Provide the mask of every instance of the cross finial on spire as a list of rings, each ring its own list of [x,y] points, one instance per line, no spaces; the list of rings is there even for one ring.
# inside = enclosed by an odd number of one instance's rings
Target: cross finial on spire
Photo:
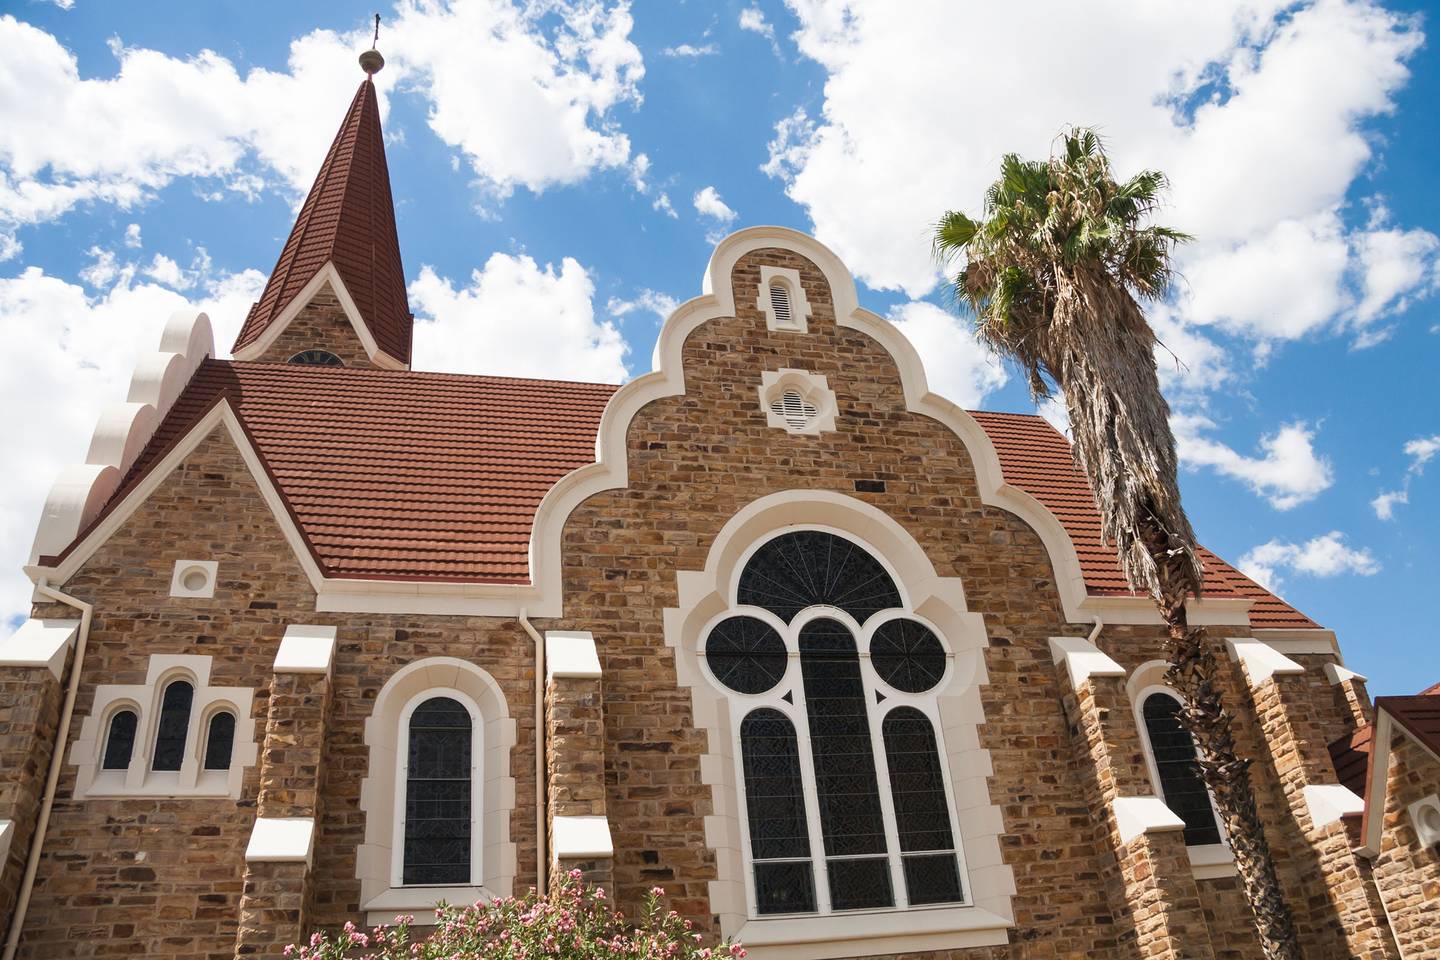
[[[377,12],[374,16],[375,21],[374,34],[372,42],[372,48],[362,53],[359,58],[359,62],[362,69],[366,74],[372,76],[377,73],[383,68],[385,61],[378,51],[378,35],[380,24],[380,16]]]

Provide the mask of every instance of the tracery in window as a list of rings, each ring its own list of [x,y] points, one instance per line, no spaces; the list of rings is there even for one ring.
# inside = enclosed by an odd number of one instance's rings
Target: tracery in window
[[[471,750],[473,723],[469,709],[451,697],[437,696],[424,701],[412,711],[409,723],[404,835],[403,885],[469,884],[471,880],[472,781],[473,777]]]
[[[701,636],[701,650],[713,679],[728,693],[738,736],[739,778],[747,823],[751,916],[878,910],[966,902],[963,863],[938,733],[936,700],[950,665],[950,653],[933,627],[911,614],[887,567],[853,540],[821,530],[797,530],[776,537],[755,550],[738,576],[734,612],[718,617]]]
[[[103,770],[125,770],[129,767],[133,753],[138,723],[138,718],[135,710],[123,709],[114,714],[110,721],[102,764]]]
[[[194,690],[192,684],[185,680],[174,680],[167,685],[163,694],[152,761],[152,769],[156,771],[179,771],[183,764]]]
[[[222,711],[214,714],[210,719],[207,733],[203,767],[207,770],[228,770],[231,762],[236,722],[234,714],[227,711]]]
[[[1164,802],[1185,824],[1184,836],[1187,846],[1219,844],[1222,840],[1209,794],[1199,767],[1196,749],[1191,735],[1182,726],[1179,717],[1180,703],[1175,697],[1163,692],[1155,692],[1146,697],[1141,708]]]
[[[332,366],[343,366],[343,361],[335,354],[325,350],[318,349],[309,349],[300,352],[291,357],[288,362],[292,364]]]

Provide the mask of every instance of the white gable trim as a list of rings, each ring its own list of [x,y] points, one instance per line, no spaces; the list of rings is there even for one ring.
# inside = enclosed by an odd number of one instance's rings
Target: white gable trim
[[[228,401],[222,398],[143,478],[71,551],[55,568],[28,566],[25,571],[33,581],[45,576],[58,583],[66,583],[169,477],[212,431],[223,426],[237,449],[294,554],[317,592],[323,579],[320,568],[246,434]]]
[[[1382,705],[1376,712],[1372,751],[1364,797],[1365,831],[1359,853],[1372,859],[1380,855],[1384,828],[1389,776],[1389,763],[1393,734],[1397,729],[1422,750],[1440,763],[1440,758],[1430,747],[1417,738],[1403,724],[1398,724]]]
[[[256,340],[234,352],[234,359],[245,361],[257,360],[272,345],[295,318],[328,283],[334,291],[348,319],[371,361],[380,367],[388,369],[408,369],[409,365],[381,350],[368,328],[332,261],[327,261],[313,277],[266,328]]]

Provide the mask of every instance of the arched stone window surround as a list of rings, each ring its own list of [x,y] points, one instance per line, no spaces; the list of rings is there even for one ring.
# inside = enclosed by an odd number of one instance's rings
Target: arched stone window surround
[[[239,717],[235,715],[234,707],[225,702],[216,702],[209,705],[204,711],[198,726],[199,733],[193,746],[197,755],[197,759],[203,771],[210,744],[212,731],[211,726],[216,717],[222,714],[228,714],[235,718],[236,730],[238,734],[239,726]],[[234,762],[234,742],[232,738],[231,766]]]
[[[364,725],[364,741],[368,749],[368,773],[361,785],[360,806],[365,816],[365,840],[357,850],[356,874],[361,883],[361,904],[372,922],[390,922],[397,913],[413,913],[418,924],[433,922],[432,908],[440,900],[460,904],[511,894],[516,870],[516,849],[510,838],[510,820],[515,804],[515,781],[510,772],[510,752],[516,741],[516,724],[500,686],[488,672],[472,663],[451,656],[418,660],[400,669],[384,684]],[[433,696],[450,696],[465,705],[472,715],[472,759],[479,773],[472,790],[472,807],[476,820],[472,833],[472,884],[426,887],[402,885],[404,779],[401,775],[408,750],[408,719],[416,706]]]
[[[808,333],[808,320],[813,312],[803,287],[799,270],[765,265],[760,268],[760,281],[756,306],[765,314],[768,330]],[[788,319],[780,315],[773,300],[772,289],[777,286],[781,287],[787,296],[789,309]]]
[[[718,878],[710,884],[711,908],[720,919],[722,934],[754,946],[770,946],[796,960],[834,955],[836,941],[845,941],[853,956],[1004,944],[1014,920],[1010,902],[1015,890],[1012,870],[1003,863],[998,839],[1003,829],[1001,810],[990,801],[987,780],[991,773],[990,753],[980,746],[978,730],[984,719],[979,688],[987,679],[982,652],[988,643],[981,615],[967,611],[962,581],[938,575],[923,549],[903,527],[877,507],[831,491],[793,490],[770,495],[745,506],[718,533],[703,570],[677,572],[678,607],[664,610],[665,639],[675,652],[679,682],[690,689],[697,725],[708,733],[708,749],[701,759],[702,778],[711,788],[714,813],[705,820],[707,844],[715,851]],[[737,762],[740,718],[766,698],[724,694],[703,663],[702,643],[711,625],[736,612],[754,613],[778,627],[775,615],[735,604],[740,574],[750,556],[770,539],[794,529],[818,529],[855,541],[883,564],[901,591],[904,607],[872,616],[863,630],[840,611],[827,608],[824,613],[851,626],[866,645],[879,624],[898,615],[913,617],[936,631],[951,658],[937,691],[886,703],[887,711],[902,702],[930,701],[922,710],[934,725],[950,790],[957,846],[963,853],[968,893],[967,905],[760,919],[752,916],[748,889],[747,830]],[[788,713],[801,736],[805,727],[800,714]]]
[[[136,716],[136,725],[132,740],[130,760],[134,758],[136,750],[140,747],[144,729],[141,725],[142,707],[138,701],[126,698],[117,700],[108,705],[99,726],[101,737],[99,744],[99,758],[102,765],[109,747],[115,720],[120,713],[128,711]]]
[[[1145,702],[1153,695],[1167,696],[1179,703],[1184,703],[1178,692],[1163,681],[1169,663],[1163,660],[1151,660],[1142,664],[1132,672],[1127,681],[1126,686],[1151,783],[1157,797],[1164,800],[1164,791],[1143,711]],[[1220,843],[1187,847],[1193,871],[1198,880],[1235,875],[1234,856],[1225,837],[1225,828],[1212,794],[1210,798],[1213,815],[1222,839]]]
[[[251,712],[254,690],[242,687],[214,687],[209,684],[212,657],[204,655],[157,655],[150,657],[145,684],[97,686],[90,714],[82,719],[78,738],[71,748],[69,762],[77,766],[74,798],[101,797],[229,797],[237,800],[242,794],[245,771],[257,761],[258,749]],[[182,764],[180,771],[154,771],[151,766],[164,690],[176,679],[191,683],[193,691]],[[102,765],[112,719],[122,709],[135,709],[138,719],[136,736],[128,770],[102,770]],[[228,770],[204,770],[203,763],[209,717],[221,709],[233,713],[237,719],[230,764]]]

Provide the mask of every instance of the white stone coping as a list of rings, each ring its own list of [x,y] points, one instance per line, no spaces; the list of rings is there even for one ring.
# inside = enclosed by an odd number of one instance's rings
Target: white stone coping
[[[1227,843],[1196,845],[1187,845],[1187,852],[1193,875],[1197,880],[1215,879],[1237,875],[1233,852]]]
[[[1127,843],[1141,834],[1184,830],[1185,824],[1159,797],[1117,797],[1110,803],[1116,819],[1121,841]]]
[[[336,644],[337,630],[336,626],[292,624],[287,627],[278,649],[273,668],[275,673],[328,674],[331,668]]]
[[[6,819],[7,820],[0,820],[0,865],[4,865],[8,857],[8,853],[15,834],[14,825],[14,821]]]
[[[27,619],[12,636],[0,642],[0,666],[25,667],[47,667],[58,681],[64,666],[66,652],[75,639],[80,624],[79,620],[49,619]]]
[[[1366,676],[1338,664],[1328,662],[1324,667],[1325,674],[1331,685],[1338,685],[1347,681],[1369,682]]]
[[[1364,800],[1351,789],[1341,784],[1306,785],[1302,791],[1310,816],[1315,827],[1322,827],[1336,821],[1349,814],[1363,814],[1365,806]]]
[[[552,855],[558,858],[612,857],[614,851],[607,816],[555,816],[552,823],[553,845]]]
[[[557,678],[597,678],[601,676],[601,667],[593,635],[587,631],[546,631],[545,636],[546,680]]]
[[[413,917],[412,927],[434,926],[438,921],[434,911],[441,902],[458,907],[467,907],[479,902],[488,902],[496,898],[485,887],[473,885],[440,885],[436,886],[409,886],[389,888],[364,903],[362,909],[367,911],[367,925],[393,924],[397,916],[406,915]]]
[[[313,850],[315,826],[313,818],[273,818],[257,817],[245,854],[246,862],[271,862],[276,863],[299,862],[309,863]]]
[[[1124,677],[1127,672],[1117,662],[1085,638],[1051,637],[1048,645],[1055,663],[1066,667],[1073,688],[1078,689],[1083,682],[1092,676],[1113,677]]]
[[[976,906],[947,906],[815,916],[749,919],[733,938],[756,956],[786,960],[819,960],[825,958],[909,953],[948,949],[962,949],[1006,944],[1014,921],[998,913]]]
[[[1225,642],[1232,659],[1240,663],[1251,685],[1257,685],[1276,675],[1297,675],[1305,673],[1304,667],[1264,642],[1251,638],[1227,638]]]

